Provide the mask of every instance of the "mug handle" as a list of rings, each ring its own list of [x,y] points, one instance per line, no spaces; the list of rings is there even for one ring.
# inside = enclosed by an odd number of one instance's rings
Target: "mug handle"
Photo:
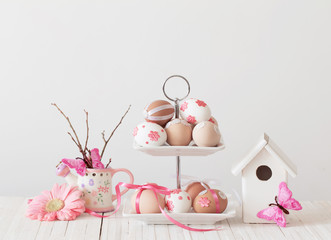
[[[128,174],[130,178],[130,184],[133,184],[134,180],[134,176],[133,175],[128,169],[123,168],[119,168],[117,169],[112,169],[111,172],[111,177],[113,178],[114,175],[118,172],[124,172]],[[126,193],[129,189],[124,189],[124,190],[120,192],[120,194],[121,196]],[[113,202],[116,198],[117,200],[116,194],[112,194],[112,200]]]

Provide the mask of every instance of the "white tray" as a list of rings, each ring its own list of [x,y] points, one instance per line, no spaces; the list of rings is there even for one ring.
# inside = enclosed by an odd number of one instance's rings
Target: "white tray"
[[[236,207],[240,204],[232,198],[231,195],[227,195],[229,200],[229,203],[226,210],[220,214],[194,213],[193,211],[188,213],[168,213],[169,217],[170,216],[179,222],[183,224],[189,224],[208,225],[212,225],[219,221],[225,220],[225,219],[234,217],[236,214]],[[156,214],[137,214],[132,211],[131,203],[130,199],[126,199],[123,211],[123,216],[140,221],[144,222],[146,224],[174,224],[168,220],[162,213]]]
[[[218,146],[214,147],[198,147],[193,145],[187,146],[171,146],[167,145],[159,146],[155,146],[143,147],[139,145],[134,141],[133,148],[140,151],[153,156],[206,156],[214,153],[222,150],[226,147],[222,141]]]

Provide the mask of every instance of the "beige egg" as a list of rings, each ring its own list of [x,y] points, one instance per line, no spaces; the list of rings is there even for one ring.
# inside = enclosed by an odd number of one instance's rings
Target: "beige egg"
[[[193,182],[187,186],[185,191],[191,196],[192,202],[192,206],[194,200],[199,193],[205,190],[210,188],[210,186],[208,184],[199,182]]]
[[[162,100],[156,100],[149,104],[145,107],[143,112],[145,120],[148,122],[152,122],[158,124],[163,127],[173,118],[174,114],[174,106],[170,103],[168,101]]]
[[[193,130],[193,139],[197,146],[202,147],[214,147],[218,145],[220,141],[221,137],[220,131],[216,125],[208,121],[203,121],[195,126]]]
[[[222,213],[226,209],[228,202],[228,200],[226,196],[222,191],[215,189],[210,189],[203,191],[198,194],[198,195],[194,200],[193,205],[194,211],[198,213]],[[216,205],[218,201],[219,211],[217,211]]]
[[[140,196],[139,203],[139,207],[140,213],[161,213],[158,202],[163,210],[165,206],[164,196],[161,195],[157,193],[158,201],[157,200],[152,190],[143,190]],[[140,191],[137,191],[132,195],[131,200],[131,205],[134,213],[137,213],[136,208],[136,201],[137,195]]]
[[[165,130],[167,134],[167,143],[172,146],[188,146],[192,139],[192,126],[187,121],[179,119],[174,119],[167,123],[166,127],[165,125]]]

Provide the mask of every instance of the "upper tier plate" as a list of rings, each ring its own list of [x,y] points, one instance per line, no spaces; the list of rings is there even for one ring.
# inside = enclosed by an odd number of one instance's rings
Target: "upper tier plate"
[[[226,147],[222,141],[218,146],[214,147],[208,147],[186,146],[170,146],[166,145],[160,146],[153,146],[145,147],[139,146],[134,140],[133,148],[153,156],[206,156],[214,153],[222,150]]]

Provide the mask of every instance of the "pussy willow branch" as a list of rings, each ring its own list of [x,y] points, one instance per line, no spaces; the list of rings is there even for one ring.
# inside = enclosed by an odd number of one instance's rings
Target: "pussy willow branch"
[[[101,157],[100,161],[101,160],[107,145],[109,141],[113,135],[114,133],[120,125],[127,114],[131,107],[131,106],[130,104],[127,110],[123,116],[122,117],[120,121],[114,129],[106,141],[105,136],[105,131],[102,132],[102,136],[105,143],[101,153]]]

